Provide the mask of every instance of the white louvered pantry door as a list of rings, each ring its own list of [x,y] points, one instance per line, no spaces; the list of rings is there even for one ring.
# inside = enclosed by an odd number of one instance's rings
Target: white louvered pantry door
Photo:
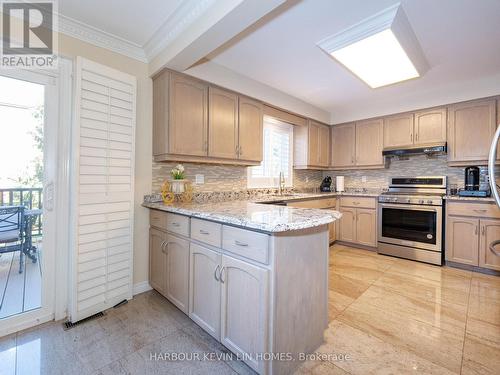
[[[75,73],[75,117],[73,133],[73,187],[72,228],[71,317],[72,323],[113,306],[121,301],[132,297],[133,227],[134,149],[136,106],[136,81],[135,77],[85,59],[77,57]]]

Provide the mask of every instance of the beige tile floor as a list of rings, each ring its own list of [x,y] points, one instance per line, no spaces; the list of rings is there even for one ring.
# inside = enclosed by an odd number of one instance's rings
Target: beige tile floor
[[[298,374],[500,374],[500,278],[444,267],[438,267],[378,255],[372,252],[337,245],[331,248],[330,265],[330,325],[325,334],[325,343],[318,350],[318,354],[324,354],[323,360],[308,361],[300,367]],[[181,352],[192,353],[222,353],[227,351],[156,292],[149,292],[137,296],[126,305],[109,311],[105,317],[84,324],[68,331],[63,330],[60,322],[46,324],[0,339],[0,374],[103,374],[242,374],[253,372],[243,364],[235,361],[184,361],[170,362],[151,360],[151,353]]]

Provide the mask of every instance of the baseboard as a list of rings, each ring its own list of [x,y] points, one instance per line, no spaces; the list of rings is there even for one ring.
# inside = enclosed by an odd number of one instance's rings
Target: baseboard
[[[136,295],[147,291],[152,290],[152,288],[147,280],[142,282],[140,282],[133,285],[133,295]]]

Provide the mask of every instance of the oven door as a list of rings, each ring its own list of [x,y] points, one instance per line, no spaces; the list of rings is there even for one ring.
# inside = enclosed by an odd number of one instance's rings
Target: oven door
[[[378,241],[380,242],[441,252],[442,250],[442,206],[410,205],[383,203],[379,203],[378,222]]]

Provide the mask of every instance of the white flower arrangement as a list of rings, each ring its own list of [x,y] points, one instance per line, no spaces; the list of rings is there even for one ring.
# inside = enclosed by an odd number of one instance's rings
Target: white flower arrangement
[[[174,180],[180,180],[184,179],[185,175],[184,176],[185,169],[183,165],[181,164],[177,164],[176,167],[171,170],[171,174]]]

